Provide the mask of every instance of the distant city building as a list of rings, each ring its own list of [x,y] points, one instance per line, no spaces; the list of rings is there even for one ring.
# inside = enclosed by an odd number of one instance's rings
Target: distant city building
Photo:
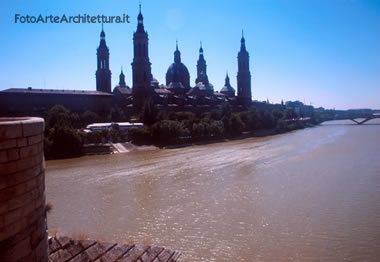
[[[313,106],[309,105],[305,105],[305,104],[299,101],[287,101],[285,104],[287,107],[292,109],[298,114],[303,117],[308,117],[312,116],[313,112],[315,111]]]

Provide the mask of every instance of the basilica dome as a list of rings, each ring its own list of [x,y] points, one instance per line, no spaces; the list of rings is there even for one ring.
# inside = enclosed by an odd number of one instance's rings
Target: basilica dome
[[[190,76],[189,72],[187,68],[181,61],[180,52],[178,49],[178,43],[177,46],[175,53],[174,51],[174,63],[171,64],[168,69],[166,75],[166,84],[169,88],[170,83],[174,83],[177,82],[181,83],[183,87],[187,90],[191,89],[190,88]]]

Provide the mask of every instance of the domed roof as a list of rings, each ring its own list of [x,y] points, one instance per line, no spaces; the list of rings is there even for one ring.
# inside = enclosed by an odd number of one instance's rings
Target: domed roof
[[[178,63],[174,62],[169,67],[166,74],[166,80],[168,87],[171,82],[181,82],[184,88],[190,88],[190,77],[189,72],[186,66],[182,63]]]
[[[235,89],[230,86],[224,86],[221,90],[220,92],[223,93],[227,92],[231,92],[235,93]]]
[[[183,86],[186,89],[190,89],[190,76],[189,72],[187,68],[181,61],[181,54],[178,48],[178,40],[176,44],[176,49],[174,53],[174,63],[171,64],[168,69],[166,75],[166,84],[168,87],[171,82],[180,82]]]
[[[225,80],[225,84],[221,90],[220,93],[222,93],[228,96],[234,96],[235,94],[235,89],[231,86],[230,81],[228,74],[227,72]]]

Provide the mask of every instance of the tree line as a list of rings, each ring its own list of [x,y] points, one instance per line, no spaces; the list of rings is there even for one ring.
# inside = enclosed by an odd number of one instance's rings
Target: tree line
[[[281,133],[297,129],[303,128],[307,125],[320,123],[331,118],[331,114],[325,113],[314,113],[310,122],[306,124],[296,120],[299,116],[293,109],[284,107],[258,110],[253,106],[242,112],[234,112],[228,104],[221,105],[209,112],[200,113],[186,112],[168,112],[158,110],[151,100],[147,100],[144,105],[139,115],[133,117],[144,123],[144,128],[131,128],[127,130],[121,130],[114,128],[86,133],[82,130],[89,124],[100,122],[122,122],[129,121],[129,116],[122,110],[116,107],[112,108],[108,114],[102,116],[90,111],[86,111],[80,114],[69,110],[61,105],[56,105],[44,114],[46,126],[45,131],[45,155],[47,159],[52,159],[81,156],[84,144],[91,144],[115,142],[131,142],[137,145],[151,144],[161,147],[169,145],[177,145],[186,143],[205,142],[215,140],[236,138],[244,134],[251,134],[261,130],[270,130],[274,133]]]

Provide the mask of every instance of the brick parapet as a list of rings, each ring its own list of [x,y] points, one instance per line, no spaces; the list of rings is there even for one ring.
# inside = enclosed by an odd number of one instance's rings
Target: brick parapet
[[[43,147],[44,129],[44,120],[40,118],[26,118],[0,118],[0,261],[38,261],[47,262],[47,232],[45,198],[45,177]]]

